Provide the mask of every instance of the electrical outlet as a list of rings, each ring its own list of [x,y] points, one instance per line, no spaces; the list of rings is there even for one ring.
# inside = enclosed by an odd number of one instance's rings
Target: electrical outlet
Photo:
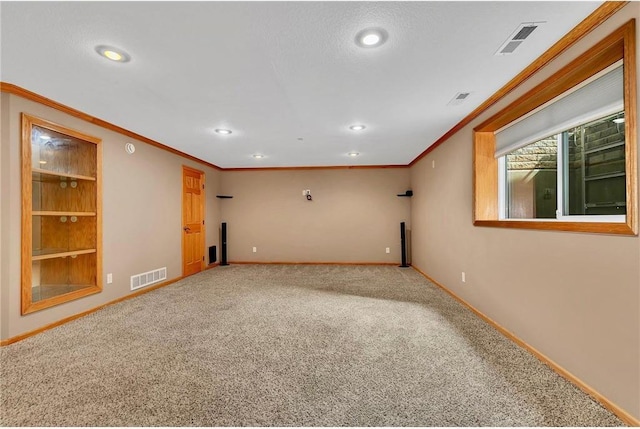
[[[466,274],[465,272],[461,272],[461,279],[463,283],[466,283]]]
[[[107,284],[109,284],[113,283],[113,278],[112,273],[108,273],[107,276]]]
[[[257,247],[253,247],[252,249],[253,253],[256,253],[257,251]]]
[[[390,252],[390,248],[388,247],[386,247],[386,253],[389,254]]]

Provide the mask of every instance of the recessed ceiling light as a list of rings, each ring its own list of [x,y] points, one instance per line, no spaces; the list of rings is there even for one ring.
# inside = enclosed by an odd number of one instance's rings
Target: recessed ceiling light
[[[617,119],[613,119],[613,122],[617,124],[623,123],[625,122],[625,118],[615,118]]]
[[[348,156],[353,157],[355,157],[359,155],[359,153],[357,152],[350,152],[349,151]]]
[[[227,129],[215,129],[215,132],[219,134],[228,135],[232,133],[232,131]]]
[[[381,28],[368,28],[364,29],[357,33],[355,40],[357,45],[367,48],[376,47],[381,45],[387,40],[388,36],[387,32]]]
[[[380,42],[381,38],[378,34],[372,33],[374,34],[369,34],[361,38],[362,43],[365,45],[370,46],[378,44]]]
[[[122,62],[122,63],[130,61],[131,57],[125,52],[119,49],[112,47],[104,45],[98,45],[95,49],[97,53],[106,58],[112,61],[117,62]]]
[[[254,154],[253,157],[257,159],[260,159],[264,157],[264,155],[260,154]]]
[[[364,125],[358,124],[360,125],[353,125],[349,127],[351,130],[356,131],[360,131],[365,129],[367,127]]]

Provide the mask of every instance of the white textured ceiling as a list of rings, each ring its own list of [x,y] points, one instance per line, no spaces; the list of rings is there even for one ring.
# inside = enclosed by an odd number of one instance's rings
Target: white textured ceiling
[[[37,93],[225,168],[246,167],[407,164],[592,12],[602,2],[511,2],[67,2],[1,2],[1,50],[0,79]],[[515,55],[495,57],[494,53],[522,22],[547,21],[528,38]],[[353,42],[357,31],[367,27],[382,27],[390,34],[386,43],[375,49],[362,49]],[[125,64],[113,63],[95,54],[96,45],[111,45],[127,51],[133,59]],[[472,92],[467,101],[457,106],[446,105],[457,92]],[[217,128],[230,128],[234,134],[222,137],[213,131]],[[358,123],[368,126],[364,131],[352,132],[347,126]],[[351,150],[361,153],[356,159],[346,156]],[[265,154],[263,159],[252,158],[255,153]]]

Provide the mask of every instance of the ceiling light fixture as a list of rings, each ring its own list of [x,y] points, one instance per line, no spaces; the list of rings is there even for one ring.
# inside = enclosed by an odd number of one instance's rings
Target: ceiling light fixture
[[[360,131],[365,129],[367,127],[364,125],[358,124],[360,125],[353,125],[349,127],[350,130],[355,131]]]
[[[232,131],[227,129],[215,129],[215,132],[219,134],[228,135],[232,133]]]
[[[361,47],[368,48],[377,47],[381,45],[386,41],[388,37],[388,33],[384,29],[380,28],[368,28],[362,30],[357,33],[355,40],[357,45]]]
[[[253,157],[257,159],[260,159],[264,157],[264,155],[260,154],[254,154]]]
[[[125,63],[130,61],[131,57],[125,52],[119,49],[109,46],[104,45],[100,45],[95,48],[97,53],[106,58],[112,61],[117,62]]]
[[[355,157],[359,155],[359,153],[357,152],[350,152],[349,151],[348,156],[353,157]]]

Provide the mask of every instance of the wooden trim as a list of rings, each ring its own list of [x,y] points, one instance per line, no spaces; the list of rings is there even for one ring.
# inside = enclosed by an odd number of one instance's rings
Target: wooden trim
[[[309,170],[330,170],[353,169],[385,169],[404,168],[408,168],[408,165],[350,165],[348,166],[310,166],[288,167],[261,167],[255,168],[251,167],[229,168],[222,168],[223,171],[286,171]]]
[[[28,303],[27,307],[23,310],[22,315],[24,315],[48,308],[75,300],[80,298],[102,292],[102,287],[98,285],[94,285],[86,288],[63,294],[36,302]]]
[[[250,264],[259,265],[337,265],[352,266],[356,265],[377,266],[399,266],[399,262],[330,262],[297,262],[275,261],[230,261],[229,264],[238,265],[252,265]]]
[[[67,135],[71,136],[78,139],[96,144],[100,143],[101,139],[73,129],[58,124],[51,121],[32,116],[28,114],[22,113],[23,120],[26,119],[30,124],[30,126],[37,126],[61,133]],[[30,141],[30,136],[28,140]]]
[[[102,226],[103,182],[103,178],[102,174],[103,170],[103,149],[102,142],[98,142],[96,149],[96,220],[96,284],[102,292],[103,288],[103,278],[102,274],[103,264],[103,233]]]
[[[635,20],[631,19],[543,82],[532,89],[479,125],[474,130],[474,160],[473,164],[474,196],[474,226],[480,226],[548,230],[629,235],[638,235],[637,183],[636,89]],[[621,223],[521,220],[499,220],[497,207],[498,203],[498,163],[494,156],[496,131],[570,89],[620,60],[624,59],[624,80],[625,126],[626,197],[627,205],[626,223]]]
[[[495,227],[519,229],[532,229],[554,231],[582,232],[589,233],[599,233],[621,235],[636,235],[636,232],[626,223],[582,222],[547,221],[523,220],[515,220],[477,220],[473,222],[474,226]]]
[[[638,235],[638,209],[637,190],[638,186],[637,171],[637,103],[636,36],[635,20],[631,20],[624,28],[624,57],[625,61],[624,72],[624,83],[625,91],[624,95],[625,111],[625,142],[626,178],[626,194],[627,202],[634,202],[631,204],[627,204],[627,225],[634,234]]]
[[[580,40],[626,5],[628,1],[607,1],[586,18],[533,62],[473,111],[431,145],[409,163],[410,167],[414,165],[487,110],[527,80],[546,65]]]
[[[33,221],[32,210],[32,178],[31,167],[32,161],[31,138],[31,118],[23,113],[21,116],[21,185],[21,210],[22,214],[21,225],[21,281],[20,285],[21,293],[21,314],[27,313],[32,302],[32,268],[31,264],[32,248]]]
[[[98,118],[57,102],[13,84],[5,82],[0,82],[0,91],[8,93],[36,102],[72,116],[79,118],[85,121],[101,127],[148,144],[158,148],[218,170],[222,169],[216,165],[187,154],[183,152],[165,145],[161,143]]]
[[[518,337],[510,331],[480,311],[449,289],[426,274],[417,267],[413,266],[414,269],[432,283],[448,294],[494,328],[504,336],[529,352],[561,376],[579,388],[585,393],[593,398],[627,424],[631,426],[640,426],[640,421],[601,394],[577,377],[544,354]]]
[[[220,171],[258,171],[321,170],[348,169],[375,169],[398,168],[408,168],[410,165],[360,165],[338,166],[303,166],[281,167],[246,167],[224,168],[208,162],[128,130],[65,105],[13,84],[4,82],[0,82],[0,91],[15,95],[41,104],[78,118],[98,126],[151,145],[174,154]],[[51,123],[53,127],[56,124]]]
[[[475,174],[473,174],[473,189],[474,191],[473,220],[489,220],[498,218],[498,170],[497,161],[494,155],[495,149],[495,134],[492,132],[476,132],[474,135],[473,167]]]
[[[106,307],[141,295],[159,288],[164,287],[183,279],[184,277],[181,276],[173,279],[144,289],[116,299],[88,310],[82,312],[59,320],[23,334],[0,341],[0,346],[6,346],[51,329],[80,318]]]

